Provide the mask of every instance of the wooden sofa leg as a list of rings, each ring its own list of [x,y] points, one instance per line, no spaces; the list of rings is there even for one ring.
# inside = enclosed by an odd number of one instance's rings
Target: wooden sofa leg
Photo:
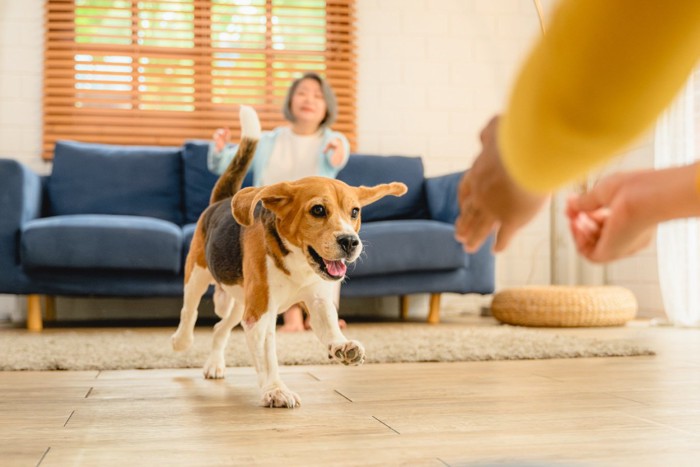
[[[27,296],[27,330],[34,332],[41,332],[43,329],[42,315],[41,304],[41,299],[40,295],[33,294]]]
[[[406,295],[401,295],[400,298],[400,318],[402,321],[406,321],[408,317],[409,311],[409,297]]]
[[[430,299],[430,306],[427,321],[430,324],[438,324],[440,320],[440,302],[441,294],[431,294]]]

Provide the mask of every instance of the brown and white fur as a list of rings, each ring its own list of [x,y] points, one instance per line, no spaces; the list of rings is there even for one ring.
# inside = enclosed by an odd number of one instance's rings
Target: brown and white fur
[[[362,243],[358,236],[362,207],[389,195],[402,196],[407,187],[399,182],[371,187],[351,187],[335,179],[313,177],[261,187],[240,189],[242,181],[252,160],[260,133],[258,117],[252,108],[241,107],[242,138],[236,156],[214,186],[209,206],[199,218],[185,266],[184,302],[179,325],[172,338],[173,349],[183,351],[190,347],[200,299],[211,283],[215,285],[214,301],[216,314],[222,319],[214,326],[212,350],[204,367],[205,378],[223,378],[225,371],[224,350],[233,327],[242,324],[258,376],[263,406],[292,408],[300,405],[300,397],[286,386],[279,377],[275,341],[276,316],[296,303],[303,303],[310,315],[312,329],[328,350],[329,357],[346,365],[363,364],[365,351],[359,342],[346,339],[339,327],[334,301],[334,284],[344,279],[347,264],[357,260],[362,250]]]

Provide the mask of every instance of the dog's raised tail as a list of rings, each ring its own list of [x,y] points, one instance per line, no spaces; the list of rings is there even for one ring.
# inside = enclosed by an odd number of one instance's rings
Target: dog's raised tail
[[[239,117],[242,131],[242,138],[248,138],[256,140],[259,140],[261,133],[261,125],[256,111],[251,106],[240,105]]]
[[[224,172],[217,181],[212,191],[210,199],[210,204],[233,196],[240,188],[253,159],[261,133],[261,125],[257,114],[252,107],[241,105],[239,115],[241,127],[241,140],[234,157]]]

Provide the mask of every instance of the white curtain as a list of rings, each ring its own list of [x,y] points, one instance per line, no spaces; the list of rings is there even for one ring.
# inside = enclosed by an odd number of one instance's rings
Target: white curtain
[[[670,323],[680,326],[700,326],[700,227],[698,219],[693,218],[664,223],[659,226],[657,236],[657,252],[659,277],[664,306]],[[692,75],[687,85],[674,103],[660,119],[656,127],[655,148],[655,167],[660,168],[689,164],[696,160],[696,133],[700,127],[700,111],[696,110],[696,106],[700,106],[700,80]]]

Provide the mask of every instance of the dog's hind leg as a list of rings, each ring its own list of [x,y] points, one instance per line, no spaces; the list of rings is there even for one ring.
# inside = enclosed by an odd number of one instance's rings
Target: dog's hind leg
[[[259,383],[262,393],[261,405],[274,408],[281,407],[294,408],[301,404],[299,396],[288,388],[280,379],[276,350],[275,331],[277,314],[273,311],[269,311],[261,316],[259,320],[251,325],[244,322],[244,326],[247,342],[257,370]]]
[[[227,294],[228,302],[220,306],[225,306],[225,317],[214,326],[211,352],[204,367],[204,376],[208,379],[217,379],[224,378],[225,372],[225,359],[224,354],[231,330],[241,321],[244,308],[241,302],[236,301]]]
[[[183,351],[188,349],[193,342],[194,338],[193,332],[198,313],[197,309],[202,296],[207,290],[213,278],[208,269],[195,265],[192,270],[184,287],[184,295],[183,306],[178,327],[171,339],[173,349],[177,351]]]

